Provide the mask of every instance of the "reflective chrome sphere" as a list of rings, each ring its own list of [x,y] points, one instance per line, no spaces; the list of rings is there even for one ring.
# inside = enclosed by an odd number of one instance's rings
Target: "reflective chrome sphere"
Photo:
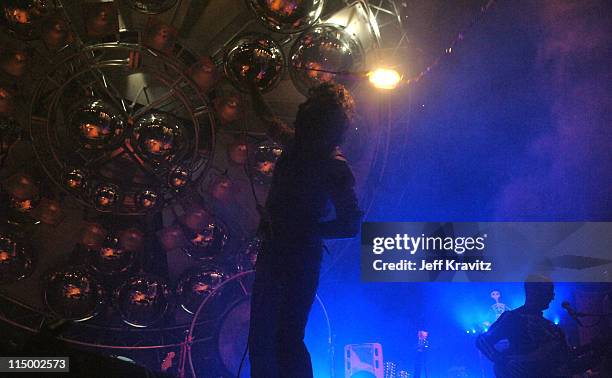
[[[120,242],[120,238],[116,236],[108,236],[103,242],[100,248],[88,250],[92,268],[98,272],[104,274],[109,275],[122,273],[128,271],[132,266],[135,261],[137,250],[133,248],[127,248]]]
[[[148,160],[164,160],[169,161],[175,158],[177,154],[187,143],[184,138],[182,127],[178,120],[169,114],[155,113],[150,113],[138,119],[134,127],[134,137],[138,152]]]
[[[190,177],[190,173],[188,169],[178,166],[172,169],[169,174],[168,179],[168,185],[175,189],[179,189],[184,187],[188,184]]]
[[[254,178],[259,182],[263,184],[269,184],[271,181],[275,166],[283,151],[281,146],[273,142],[266,141],[256,146],[253,165],[252,169],[254,173]]]
[[[207,297],[213,290],[213,289],[225,279],[223,272],[216,266],[210,265],[197,269],[189,270],[182,276],[177,285],[176,292],[182,309],[190,314],[194,314],[203,299]]]
[[[85,174],[82,170],[78,169],[69,169],[66,173],[64,179],[64,183],[67,188],[72,190],[76,190],[83,189],[86,184],[86,178]]]
[[[97,149],[114,147],[117,143],[124,130],[124,121],[119,111],[112,106],[100,100],[90,100],[71,113],[69,117],[69,123],[70,131],[82,146],[88,149]]]
[[[244,250],[236,255],[236,267],[238,271],[246,271],[254,269],[257,259],[257,257],[263,247],[263,243],[260,238],[256,237],[249,242]]]
[[[209,213],[201,209],[196,209],[186,214],[182,219],[184,237],[188,240],[188,246],[183,249],[190,256],[197,259],[204,260],[213,258],[221,254],[228,239],[228,235],[224,226]]]
[[[240,37],[231,43],[224,60],[224,69],[226,75],[233,85],[242,90],[249,89],[245,83],[249,80],[254,80],[258,88],[262,91],[267,91],[273,88],[281,79],[284,68],[285,59],[282,51],[279,46],[275,41],[264,35],[256,34],[251,34]]]
[[[31,256],[25,244],[9,233],[4,232],[0,232],[0,283],[8,283],[17,281],[26,277],[31,273],[33,266]]]
[[[37,24],[42,18],[48,14],[53,7],[53,2],[49,0],[3,0],[1,6],[6,23],[10,30],[14,32],[19,37],[25,39],[35,38],[37,35]]]
[[[183,250],[191,257],[202,260],[210,259],[221,254],[228,239],[228,236],[223,226],[218,223],[210,223],[203,226],[196,231],[188,230],[185,234],[190,246]]]
[[[115,298],[120,315],[125,323],[135,327],[147,327],[159,321],[163,316],[168,306],[168,293],[166,285],[161,279],[147,274],[140,274],[127,280],[115,293]]]
[[[324,5],[324,0],[247,0],[247,3],[260,21],[273,30],[282,33],[293,33],[301,31],[314,24],[320,16]]]
[[[347,75],[337,75],[338,72],[353,72],[358,70],[364,65],[364,55],[359,42],[341,28],[334,25],[319,25],[303,33],[291,48],[290,59],[290,74],[295,86],[304,94],[308,94],[308,89],[321,83],[330,81],[348,85],[349,83]]]
[[[153,208],[157,205],[159,197],[155,191],[149,189],[145,189],[137,193],[135,197],[135,203],[138,209],[143,210],[148,210]]]
[[[53,273],[48,278],[44,292],[44,300],[46,305],[53,313],[62,318],[77,321],[84,321],[92,318],[99,312],[101,304],[104,302],[104,294],[94,277],[86,273],[80,268],[74,268]]]
[[[117,204],[120,199],[120,193],[119,189],[116,185],[108,184],[102,184],[95,190],[93,198],[94,206],[99,210],[103,211],[110,210]]]
[[[172,8],[176,4],[177,0],[129,0],[128,2],[132,8],[142,13],[147,14],[153,15],[162,13]]]

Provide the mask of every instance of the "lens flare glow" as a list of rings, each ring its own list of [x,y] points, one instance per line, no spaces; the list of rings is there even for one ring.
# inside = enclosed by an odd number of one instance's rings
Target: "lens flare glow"
[[[396,71],[392,69],[383,68],[379,68],[370,72],[368,75],[370,83],[375,87],[379,89],[390,90],[394,89],[398,86],[402,79],[400,74]]]

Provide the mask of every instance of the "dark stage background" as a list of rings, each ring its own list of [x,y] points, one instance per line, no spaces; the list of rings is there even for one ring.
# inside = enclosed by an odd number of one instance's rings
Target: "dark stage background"
[[[457,52],[448,56],[427,79],[412,88],[404,101],[409,110],[406,119],[394,125],[386,171],[366,221],[609,221],[612,216],[612,129],[610,82],[612,4],[603,1],[499,1],[465,36]],[[358,241],[334,244],[326,262],[319,291],[331,316],[336,348],[336,376],[342,376],[342,346],[349,343],[382,342],[385,360],[395,361],[411,372],[417,329],[429,330],[432,347],[429,353],[430,377],[446,377],[450,368],[463,366],[469,377],[480,376],[481,367],[471,331],[485,319],[491,300],[488,293],[495,288],[501,289],[503,302],[516,309],[523,301],[522,284],[445,283],[425,284],[371,284],[359,282]],[[416,21],[411,23],[417,43],[431,53],[452,38],[461,26],[457,19],[469,18],[470,6],[448,5],[446,1],[423,5],[421,11],[435,12],[428,17],[440,21],[428,28]],[[557,297],[545,315],[562,326],[575,341],[575,326],[559,306],[562,300],[573,301],[578,285],[560,284],[557,289]],[[322,326],[314,309],[309,340],[318,377],[327,377],[324,345],[315,341]]]

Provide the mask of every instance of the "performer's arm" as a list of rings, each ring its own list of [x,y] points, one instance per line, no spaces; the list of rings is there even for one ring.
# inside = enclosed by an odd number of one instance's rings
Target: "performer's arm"
[[[334,220],[319,223],[319,234],[323,239],[336,238],[347,238],[354,237],[359,231],[361,219],[363,214],[359,208],[356,194],[354,190],[355,181],[352,173],[346,161],[340,156],[338,156],[331,162],[329,186],[330,196],[335,209],[336,217]]]
[[[563,358],[569,356],[569,345],[568,347],[565,334],[561,328],[556,325],[552,327],[552,333],[548,333],[552,338],[547,341],[541,343],[536,349],[529,353],[522,355],[514,355],[510,358],[520,361],[534,362],[550,360],[554,356]]]
[[[273,113],[269,106],[264,99],[257,86],[251,81],[249,87],[254,109],[257,117],[265,123],[268,128],[267,132],[271,139],[280,144],[286,146],[291,143],[295,134],[294,130],[276,116]]]
[[[504,356],[500,351],[495,348],[495,345],[500,341],[507,338],[507,332],[509,328],[511,328],[510,322],[511,322],[509,313],[504,312],[496,322],[492,324],[488,331],[479,335],[476,341],[476,346],[487,358],[493,362],[498,362],[502,360]]]

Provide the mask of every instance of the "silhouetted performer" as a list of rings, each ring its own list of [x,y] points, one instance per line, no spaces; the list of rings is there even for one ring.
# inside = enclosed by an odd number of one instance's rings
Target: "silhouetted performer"
[[[283,377],[300,378],[313,376],[309,353],[303,341],[308,317],[317,290],[323,247],[322,239],[354,237],[359,231],[361,215],[354,190],[354,178],[348,164],[338,148],[351,121],[354,105],[352,97],[344,87],[339,85],[324,84],[312,90],[307,101],[300,105],[293,129],[272,115],[257,89],[251,89],[256,113],[268,124],[270,137],[285,147],[276,167],[260,225],[260,234],[264,240],[263,249],[257,259],[252,301],[249,340],[249,353],[251,365],[251,376],[255,378],[270,378]],[[335,207],[335,220],[322,222],[329,202]]]
[[[550,377],[567,377],[571,376],[567,370],[568,348],[564,334],[560,327],[543,317],[543,312],[554,298],[554,284],[542,276],[530,276],[524,285],[526,299],[525,304],[517,309],[503,312],[497,321],[493,323],[487,332],[480,335],[477,339],[476,344],[479,350],[495,364],[495,373],[497,377],[545,378]],[[500,350],[498,343],[505,339],[506,350]]]

